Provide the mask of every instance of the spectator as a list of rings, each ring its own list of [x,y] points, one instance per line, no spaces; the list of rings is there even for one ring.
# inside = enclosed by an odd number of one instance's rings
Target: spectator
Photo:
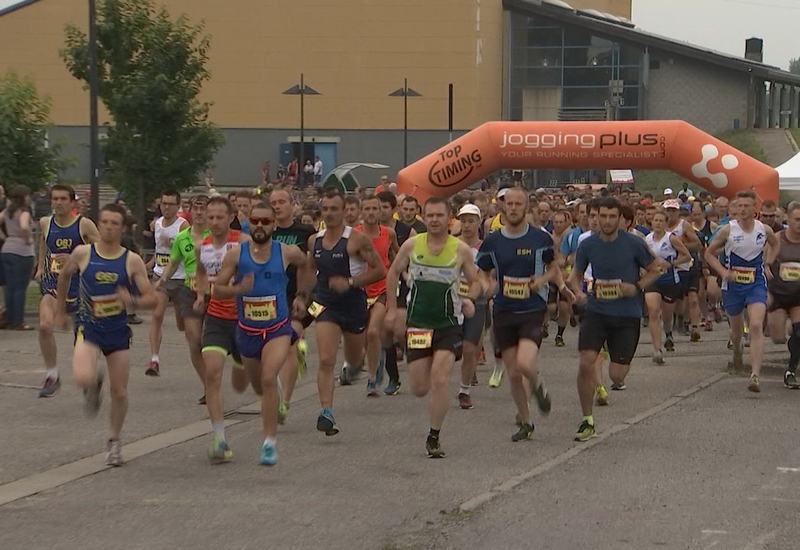
[[[669,200],[675,198],[673,190],[670,188],[666,188],[664,191],[663,195],[663,199],[664,201]]]
[[[313,167],[314,183],[318,185],[321,183],[323,172],[323,163],[320,158],[316,155],[315,162]]]
[[[33,228],[30,207],[32,201],[30,189],[22,184],[12,189],[10,205],[0,215],[0,222],[5,222],[7,237],[0,252],[0,262],[2,262],[5,282],[6,328],[14,330],[32,330],[32,328],[24,323],[24,317],[27,289],[32,276],[34,263]]]
[[[49,215],[51,211],[51,205],[49,188],[46,186],[39,189],[33,197],[33,217],[37,222],[41,217]]]
[[[303,168],[303,187],[313,185],[314,181],[314,166],[310,158],[308,161],[307,159]]]
[[[291,162],[288,164],[287,171],[287,179],[291,182],[296,182],[298,177],[298,173],[299,167],[297,158],[293,158]]]

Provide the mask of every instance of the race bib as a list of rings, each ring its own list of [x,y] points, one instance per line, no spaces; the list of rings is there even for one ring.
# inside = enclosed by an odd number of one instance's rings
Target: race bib
[[[755,281],[755,267],[733,267],[732,270],[733,278],[733,282],[740,284],[753,284]]]
[[[60,274],[67,261],[68,255],[53,255],[50,259],[49,270],[51,274]]]
[[[431,329],[421,329],[409,328],[407,331],[407,349],[418,350],[430,348],[432,344],[433,330]]]
[[[197,290],[196,283],[196,277],[194,276],[190,276],[189,279],[189,286],[190,290],[194,292]]]
[[[105,318],[119,315],[124,312],[125,309],[123,303],[118,294],[110,294],[112,295],[96,296],[92,296],[90,300],[91,300],[93,316],[96,318]]]
[[[788,282],[795,282],[800,281],[800,263],[794,262],[789,262],[785,263],[780,264],[779,276],[781,280]]]
[[[243,310],[245,319],[258,322],[271,321],[277,318],[276,302],[277,300],[276,296],[255,297],[245,296],[242,297],[243,303]]]
[[[377,301],[379,297],[380,296],[375,296],[377,297],[367,298],[367,305],[368,309],[372,307]]]
[[[312,301],[307,310],[312,317],[316,318],[327,308],[315,301]]]
[[[463,297],[469,297],[470,289],[470,285],[464,280],[460,280],[459,283],[458,290],[458,294]]]
[[[510,299],[518,299],[522,300],[530,298],[530,277],[524,277],[526,278],[503,276],[503,296]]]
[[[597,300],[616,300],[624,297],[622,291],[622,279],[606,280],[594,279],[594,292]]]
[[[156,265],[160,267],[164,267],[168,264],[170,259],[170,255],[168,254],[160,253],[156,253],[156,256],[155,261]]]

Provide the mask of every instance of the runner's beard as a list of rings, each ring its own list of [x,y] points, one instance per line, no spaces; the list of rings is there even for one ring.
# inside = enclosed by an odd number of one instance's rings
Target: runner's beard
[[[271,236],[272,232],[267,232],[264,228],[259,227],[251,230],[251,237],[254,242],[258,244],[263,244],[267,242]]]

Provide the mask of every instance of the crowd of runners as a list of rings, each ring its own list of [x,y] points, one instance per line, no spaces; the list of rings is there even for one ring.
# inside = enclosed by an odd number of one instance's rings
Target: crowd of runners
[[[226,440],[222,391],[224,367],[229,361],[232,387],[240,393],[250,387],[260,396],[264,438],[259,463],[276,464],[278,425],[286,422],[296,381],[307,369],[306,333],[312,325],[317,348],[319,411],[315,428],[329,437],[340,432],[334,413],[334,387],[355,384],[365,370],[367,399],[401,392],[400,364],[406,363],[405,383],[416,397],[429,396],[430,424],[425,446],[428,457],[445,457],[440,434],[453,397],[464,410],[474,406],[470,392],[479,362],[496,362],[488,385],[499,388],[505,373],[518,416],[513,441],[530,440],[534,431],[530,402],[545,416],[552,403],[536,364],[543,343],[555,326],[554,345],[563,348],[566,328],[579,326],[577,391],[581,410],[575,440],[586,441],[596,434],[594,407],[609,404],[609,390],[623,391],[643,326],[651,332],[653,364],[668,363],[678,341],[691,347],[716,325],[730,331],[731,367],[742,369],[745,348],[749,347],[749,390],[758,393],[766,327],[774,342],[788,342],[789,358],[783,383],[794,390],[800,351],[800,203],[790,203],[785,210],[744,191],[733,200],[685,191],[657,198],[624,189],[527,190],[521,187],[465,191],[449,199],[431,198],[421,205],[412,197],[397,196],[393,185],[346,196],[328,189],[304,209],[296,189],[278,185],[259,194],[237,193],[233,201],[217,194],[201,194],[182,201],[178,192],[165,191],[160,199],[160,216],[152,222],[156,253],[146,260],[120,245],[127,214],[119,204],[103,206],[96,223],[76,213],[75,190],[61,184],[52,188],[52,215],[43,218],[37,278],[41,281],[39,340],[47,374],[39,396],[52,397],[60,387],[54,328],[74,325],[75,339],[72,363],[76,384],[83,390],[87,415],[98,414],[107,376],[111,401],[107,464],[123,464],[120,435],[126,415],[131,339],[128,316],[138,309],[153,309],[149,334],[151,358],[142,373],[160,376],[161,327],[170,302],[186,339],[189,359],[198,376],[214,434],[207,453],[212,463],[230,461],[233,454]],[[458,396],[450,395],[451,371],[461,361]],[[336,370],[340,342],[343,350],[342,366]],[[101,352],[108,368],[97,363]]]

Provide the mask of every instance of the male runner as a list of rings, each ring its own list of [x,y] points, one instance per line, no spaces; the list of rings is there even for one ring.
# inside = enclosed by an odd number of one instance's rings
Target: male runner
[[[285,422],[290,407],[291,399],[298,377],[306,370],[306,358],[307,348],[302,334],[314,319],[305,312],[299,319],[292,319],[291,324],[299,339],[293,344],[290,352],[279,374],[281,395],[278,410],[278,418],[279,424]],[[308,252],[308,239],[317,232],[312,226],[296,222],[293,217],[293,206],[291,194],[285,189],[279,189],[272,192],[269,196],[269,202],[275,213],[276,224],[272,237],[275,241],[288,245],[297,245],[304,254]],[[293,305],[297,292],[297,270],[294,265],[290,265],[287,270],[288,281],[286,290],[288,303]]]
[[[475,312],[472,317],[464,319],[463,328],[463,358],[461,368],[461,383],[457,398],[461,409],[472,409],[474,405],[471,398],[470,389],[476,373],[480,346],[483,336],[487,310],[487,300],[482,293],[473,301]],[[469,247],[476,262],[478,254],[482,244],[479,234],[482,218],[481,210],[473,204],[466,204],[459,210],[457,217],[461,226],[461,232],[458,239]],[[459,281],[458,292],[462,298],[470,298],[470,286],[463,273]]]
[[[399,371],[397,365],[397,358],[398,348],[401,352],[405,346],[406,319],[405,310],[407,301],[408,287],[406,283],[407,274],[402,275],[400,281],[397,298],[398,308],[402,310],[395,318],[394,327],[384,323],[389,331],[393,331],[394,336],[393,341],[384,348],[385,367],[390,380],[384,390],[387,395],[394,395],[398,393],[401,385],[399,378]],[[381,225],[394,231],[396,235],[398,246],[402,246],[407,240],[417,234],[416,230],[411,226],[395,219],[394,216],[397,205],[396,196],[387,190],[377,195],[380,201],[381,208],[380,219]],[[397,348],[394,346],[397,341]]]
[[[400,210],[400,221],[413,228],[418,234],[427,231],[425,224],[417,216],[419,213],[419,204],[416,198],[408,196],[402,199]]]
[[[169,264],[173,242],[180,232],[190,227],[189,221],[177,216],[181,204],[180,195],[176,190],[168,190],[163,192],[160,200],[162,216],[154,222],[155,252],[153,269],[154,281],[161,279],[164,269]],[[162,326],[167,306],[170,301],[175,304],[177,317],[181,316],[177,306],[184,285],[185,273],[183,266],[179,263],[172,276],[157,287],[158,305],[153,311],[149,334],[151,357],[148,367],[144,373],[149,376],[160,376],[160,362],[159,353],[162,342]]]
[[[691,259],[687,262],[681,263],[676,267],[680,280],[681,289],[677,309],[679,313],[678,320],[691,323],[691,338],[694,343],[700,340],[699,328],[700,314],[698,295],[700,284],[700,272],[692,269],[693,263]],[[690,222],[680,216],[680,201],[676,199],[671,199],[664,202],[664,210],[667,216],[667,223],[666,230],[680,239],[691,252],[700,252],[702,245]],[[671,331],[666,335],[664,348],[668,351],[674,351],[674,339]],[[683,330],[684,326],[678,326],[679,330]]]
[[[487,218],[484,222],[484,228],[485,234],[499,230],[505,225],[504,198],[509,188],[508,187],[502,188],[497,192],[495,205],[499,211],[493,218]]]
[[[554,250],[557,252],[556,257],[563,271],[566,267],[565,257],[560,252],[563,239],[571,231],[569,215],[566,211],[555,212],[552,219],[553,223],[552,233],[554,244]],[[557,334],[554,341],[555,347],[566,347],[563,335],[571,317],[571,304],[567,299],[559,294],[558,296],[556,321],[557,325]]]
[[[447,199],[432,196],[425,204],[424,213],[427,232],[406,241],[400,249],[387,278],[387,324],[392,325],[398,312],[396,291],[401,273],[409,269],[408,328],[406,338],[409,378],[412,391],[417,397],[423,397],[430,392],[430,430],[426,443],[427,455],[432,458],[445,458],[439,436],[449,403],[448,390],[450,374],[454,365],[457,350],[461,345],[463,333],[462,323],[464,315],[471,317],[475,311],[471,298],[460,298],[457,292],[462,270],[470,287],[470,297],[475,298],[481,292],[472,252],[468,245],[448,234],[450,209]]]
[[[190,360],[201,381],[205,381],[205,369],[201,347],[203,320],[205,310],[198,311],[193,308],[197,299],[196,286],[196,250],[205,238],[209,236],[210,232],[207,228],[206,209],[209,199],[204,195],[197,195],[191,199],[190,213],[194,224],[178,233],[172,245],[168,264],[164,267],[162,275],[155,283],[155,290],[159,291],[165,284],[169,284],[173,279],[173,275],[179,268],[183,270],[185,274],[184,282],[177,294],[176,304],[180,309],[180,314],[184,321],[184,334],[189,347]],[[199,399],[198,404],[205,405],[206,401],[205,394]]]
[[[208,453],[209,460],[214,464],[229,461],[232,457],[232,452],[226,441],[223,414],[223,399],[221,391],[222,376],[226,357],[231,354],[234,358],[234,367],[232,371],[232,385],[237,392],[244,392],[249,381],[241,366],[235,340],[238,317],[235,300],[222,300],[214,297],[212,292],[214,283],[228,283],[218,277],[225,255],[240,242],[245,242],[249,238],[238,231],[229,229],[233,216],[230,202],[222,196],[215,196],[208,201],[206,216],[210,233],[196,250],[197,259],[196,272],[196,297],[194,308],[198,313],[206,309],[201,342],[205,374],[206,403],[214,434]],[[212,295],[206,308],[206,297],[207,293]]]
[[[580,322],[579,344],[580,358],[577,385],[583,416],[582,422],[575,437],[579,442],[593,438],[596,430],[593,414],[593,399],[596,389],[596,365],[599,354],[605,343],[610,357],[609,375],[617,388],[622,389],[638,344],[643,304],[641,291],[660,276],[659,267],[643,239],[619,230],[620,204],[615,198],[607,197],[598,201],[599,233],[587,237],[578,248],[570,282],[579,304],[586,304],[586,312]],[[584,273],[590,264],[592,269],[592,292],[587,296],[583,289]],[[640,269],[645,269],[646,273],[640,278]]]
[[[284,244],[271,239],[276,217],[274,210],[266,204],[259,204],[252,207],[248,221],[252,242],[245,242],[227,252],[218,276],[219,282],[214,286],[213,297],[225,300],[236,298],[238,318],[236,340],[250,384],[261,397],[261,407],[264,441],[259,462],[263,465],[275,465],[277,461],[276,440],[279,402],[278,373],[290,355],[290,348],[297,336],[290,323],[290,305],[287,299],[286,289],[289,281],[286,272],[289,266],[303,269],[307,263],[307,256],[297,246]],[[294,309],[299,314],[305,311],[307,290],[297,291],[298,297]],[[313,284],[313,275],[304,272],[300,276],[306,290]],[[223,283],[236,275],[235,284]]]
[[[381,363],[385,363],[384,347],[384,341],[391,341],[384,328],[384,320],[386,312],[386,282],[385,278],[365,287],[369,312],[369,318],[367,330],[367,346],[366,351],[368,370],[367,397],[378,397],[378,377],[382,368]],[[386,270],[397,253],[398,249],[397,237],[394,231],[379,224],[380,218],[380,202],[377,196],[370,196],[361,201],[361,211],[362,223],[355,228],[370,238],[373,246]]]
[[[478,261],[484,288],[498,286],[493,299],[493,327],[497,351],[501,352],[504,365],[510,380],[511,394],[517,408],[520,430],[511,437],[514,442],[532,438],[534,429],[528,405],[528,394],[523,383],[523,377],[529,381],[541,413],[548,414],[551,408],[551,400],[545,387],[539,376],[536,360],[542,340],[542,330],[547,310],[548,285],[551,280],[556,282],[558,289],[570,299],[571,295],[564,282],[554,254],[552,237],[544,231],[530,226],[526,220],[529,204],[527,193],[521,188],[510,188],[505,195],[506,224],[502,229],[488,235],[481,248]]]
[[[709,266],[723,277],[722,291],[723,304],[729,318],[733,351],[733,367],[736,371],[743,369],[743,355],[742,342],[744,327],[743,313],[746,308],[749,321],[751,374],[748,389],[752,392],[760,392],[760,375],[764,344],[763,323],[766,311],[767,295],[767,280],[773,278],[770,269],[778,254],[779,244],[772,229],[754,219],[757,197],[753,191],[739,191],[736,200],[738,217],[721,227],[706,251],[705,258]],[[723,266],[717,256],[724,249],[727,265]],[[768,243],[769,247],[765,255],[764,250]]]
[[[769,311],[770,335],[775,343],[781,343],[785,340],[787,315],[791,323],[791,333],[787,344],[790,354],[788,367],[784,375],[784,386],[793,389],[800,388],[797,381],[796,372],[800,358],[800,202],[793,201],[786,208],[788,227],[776,235],[780,242],[780,249],[775,263],[771,265],[772,279],[768,282],[770,299]]]
[[[123,464],[120,435],[128,407],[127,390],[130,362],[131,330],[127,323],[127,308],[139,307],[151,308],[156,305],[157,299],[148,280],[145,264],[138,255],[122,247],[120,243],[127,213],[121,206],[110,204],[102,208],[99,215],[99,240],[94,244],[78,246],[70,255],[61,271],[57,288],[58,304],[57,324],[65,327],[67,303],[72,276],[79,273],[80,301],[76,319],[76,336],[73,354],[73,368],[76,384],[84,392],[86,413],[94,417],[99,410],[102,398],[103,372],[97,366],[99,351],[105,355],[109,374],[111,399],[109,433],[107,448],[106,464],[117,467]],[[137,289],[140,297],[134,298]]]
[[[344,361],[351,365],[360,365],[362,361],[368,315],[365,286],[378,281],[386,276],[386,271],[369,238],[364,234],[344,225],[344,200],[341,194],[330,190],[322,199],[322,215],[326,228],[310,238],[308,246],[312,263],[311,268],[318,273],[314,299],[308,310],[316,320],[316,334],[319,357],[318,386],[320,403],[322,408],[317,420],[317,429],[332,437],[339,432],[332,411],[334,387],[334,369],[339,342],[344,339]]]
[[[344,218],[344,222],[347,227],[356,227],[359,223],[361,215],[361,207],[359,198],[354,195],[348,195],[345,197]]]
[[[80,245],[97,242],[99,236],[96,226],[90,219],[74,214],[76,198],[74,189],[69,186],[58,184],[51,188],[51,204],[53,215],[40,218],[39,222],[42,236],[39,248],[38,264],[35,277],[41,284],[42,297],[39,304],[39,339],[40,347],[47,373],[38,397],[52,397],[61,385],[57,365],[57,348],[53,332],[58,303],[57,298],[57,288],[59,275],[72,251]],[[74,275],[68,287],[69,294],[66,299],[67,313],[73,314],[78,308],[79,275]]]

